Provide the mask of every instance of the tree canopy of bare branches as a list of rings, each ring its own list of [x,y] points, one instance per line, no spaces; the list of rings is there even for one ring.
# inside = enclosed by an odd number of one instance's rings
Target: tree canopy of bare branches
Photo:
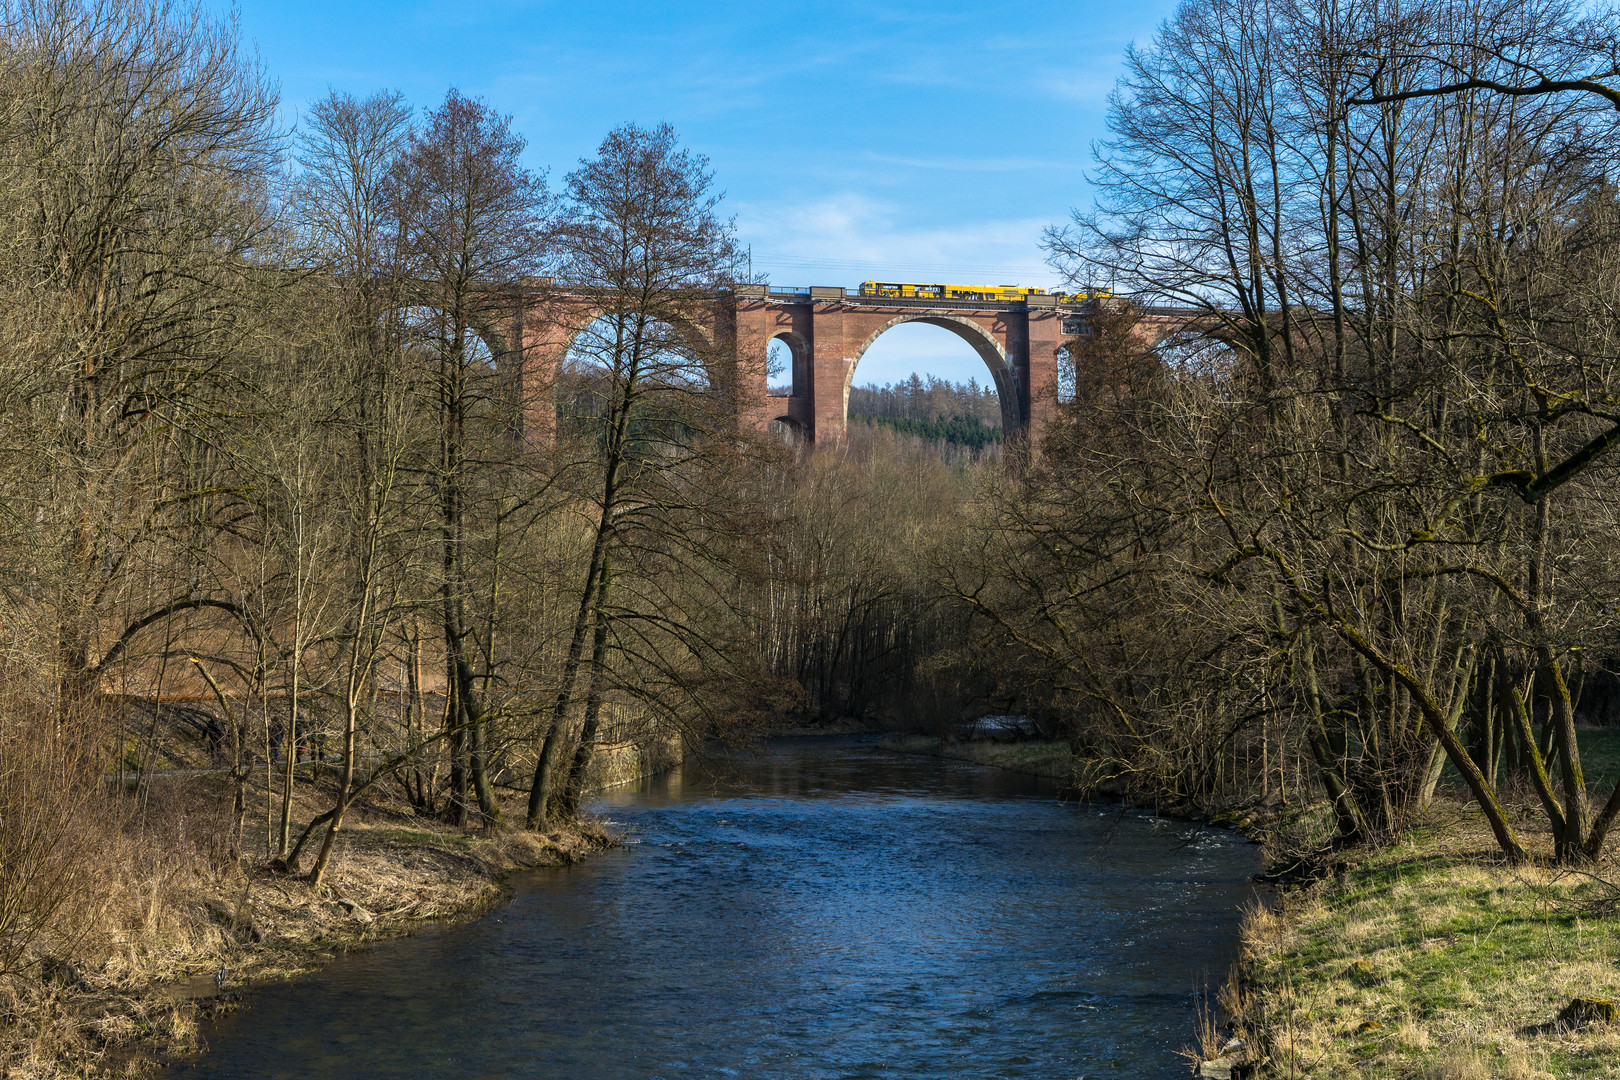
[[[1143,494],[1127,520],[1161,517],[1176,537],[1148,574],[1157,589],[1175,581],[1176,611],[1200,610],[1195,636],[1218,686],[1249,685],[1246,701],[1226,705],[1232,737],[1258,722],[1289,733],[1335,806],[1344,839],[1389,835],[1429,800],[1446,763],[1467,787],[1511,859],[1528,855],[1502,799],[1503,768],[1536,791],[1562,860],[1599,857],[1620,799],[1590,807],[1575,732],[1580,683],[1614,656],[1611,469],[1616,420],[1615,128],[1598,90],[1567,73],[1602,75],[1613,28],[1574,4],[1279,5],[1221,0],[1184,4],[1151,47],[1133,51],[1111,106],[1112,139],[1099,148],[1099,208],[1048,234],[1053,256],[1078,280],[1111,280],[1125,291],[1198,311],[1153,354],[1162,374],[1149,391],[1129,393],[1128,439],[1099,444],[1096,405],[1072,411],[1065,443]],[[1091,545],[1064,561],[1139,581],[1140,543],[1124,555]],[[1162,706],[1114,709],[1133,731]],[[1115,639],[1151,658],[1149,643],[1123,632]],[[1054,464],[1046,484],[1071,474]]]

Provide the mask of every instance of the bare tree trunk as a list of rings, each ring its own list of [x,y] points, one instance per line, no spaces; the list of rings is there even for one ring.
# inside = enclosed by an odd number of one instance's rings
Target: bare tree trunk
[[[609,626],[605,610],[611,582],[611,567],[604,566],[598,600],[585,712],[575,753],[559,803],[560,814],[567,819],[577,815],[582,796],[585,778],[595,751],[605,678],[605,665]]]
[[[588,569],[590,573],[575,620],[562,675],[562,684],[554,703],[550,727],[544,739],[532,781],[527,810],[527,828],[541,832],[547,827],[557,761],[566,737],[566,721],[583,655],[585,639],[596,611],[595,596],[607,543],[605,530],[599,527]]]
[[[312,887],[318,887],[321,883],[331,857],[338,833],[341,828],[349,806],[355,777],[355,765],[357,722],[357,709],[352,701],[346,710],[343,749],[343,762],[339,779],[339,789],[335,805],[315,861],[309,873],[308,879]]]

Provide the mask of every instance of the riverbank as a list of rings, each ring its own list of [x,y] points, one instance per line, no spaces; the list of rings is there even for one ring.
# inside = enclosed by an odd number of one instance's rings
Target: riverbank
[[[507,876],[517,870],[571,863],[616,843],[600,825],[588,821],[540,835],[516,829],[464,830],[370,806],[345,827],[325,882],[319,889],[250,860],[209,860],[196,851],[144,868],[144,878],[111,867],[100,897],[85,897],[78,932],[40,951],[27,973],[0,980],[0,1076],[13,1080],[66,1076],[143,1075],[159,1060],[195,1051],[199,1022],[236,1008],[252,985],[281,980],[312,970],[341,953],[384,938],[408,935],[426,926],[477,918],[508,895]],[[521,821],[521,807],[512,805],[507,819]]]
[[[1508,867],[1495,852],[1491,834],[1477,814],[1461,803],[1439,803],[1426,821],[1388,848],[1338,853],[1318,868],[1320,879],[1284,890],[1275,909],[1256,907],[1245,916],[1240,980],[1224,994],[1256,1076],[1306,1079],[1351,1076],[1400,1080],[1528,1080],[1620,1075],[1620,877],[1610,865],[1587,872],[1536,866]]]

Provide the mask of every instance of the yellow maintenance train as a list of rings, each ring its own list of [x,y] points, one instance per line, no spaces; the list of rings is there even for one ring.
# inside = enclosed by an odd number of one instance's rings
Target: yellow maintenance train
[[[1044,289],[1005,285],[1000,286],[933,284],[867,281],[860,284],[860,295],[867,296],[918,299],[1014,301],[1026,300],[1031,296],[1052,295],[1060,299],[1075,302],[1108,295],[1107,290],[1095,290],[1070,294],[1058,293],[1048,294]]]

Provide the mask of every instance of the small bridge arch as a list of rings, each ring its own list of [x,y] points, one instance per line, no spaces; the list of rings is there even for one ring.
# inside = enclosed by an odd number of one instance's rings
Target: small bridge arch
[[[789,397],[798,394],[808,387],[811,358],[811,346],[804,336],[796,330],[790,328],[777,330],[766,341],[767,356],[770,345],[777,341],[783,342],[789,353],[788,379],[790,390]]]

